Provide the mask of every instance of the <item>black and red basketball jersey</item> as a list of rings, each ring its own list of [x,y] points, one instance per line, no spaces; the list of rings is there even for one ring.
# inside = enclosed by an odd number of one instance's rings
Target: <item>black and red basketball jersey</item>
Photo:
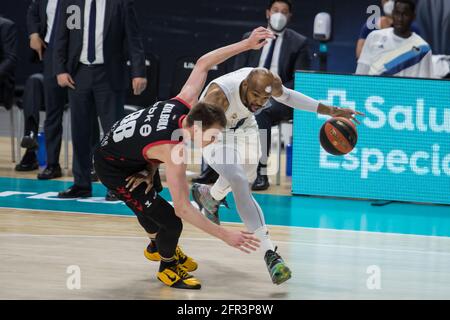
[[[162,144],[178,144],[182,140],[181,125],[182,121],[190,111],[190,106],[185,102],[178,98],[174,98],[169,100],[158,102],[152,106],[128,115],[121,120],[115,123],[109,132],[103,137],[99,150],[103,158],[116,167],[125,169],[127,171],[133,171],[137,172],[144,169],[151,160],[146,158],[146,153],[151,147]]]

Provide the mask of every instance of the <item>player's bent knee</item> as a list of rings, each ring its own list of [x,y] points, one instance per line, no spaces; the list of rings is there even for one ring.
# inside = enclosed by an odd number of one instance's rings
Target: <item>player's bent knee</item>
[[[241,169],[231,170],[230,169],[230,173],[225,177],[233,188],[233,186],[245,185],[248,184],[248,179],[244,171],[240,168]]]
[[[170,220],[166,227],[169,232],[178,237],[181,235],[183,229],[183,225],[182,221],[179,217],[174,215]]]

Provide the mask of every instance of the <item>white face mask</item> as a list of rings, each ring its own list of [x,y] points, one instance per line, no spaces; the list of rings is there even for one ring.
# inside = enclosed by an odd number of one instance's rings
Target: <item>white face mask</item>
[[[385,15],[390,16],[392,15],[394,9],[395,3],[393,0],[390,0],[383,5],[383,10],[385,14]]]
[[[280,13],[275,13],[271,15],[269,22],[271,27],[274,31],[279,32],[283,31],[287,24],[288,19],[284,14]]]

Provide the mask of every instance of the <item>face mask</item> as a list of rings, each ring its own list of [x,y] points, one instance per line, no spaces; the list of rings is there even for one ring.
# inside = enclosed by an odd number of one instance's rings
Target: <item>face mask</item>
[[[394,9],[395,2],[392,0],[390,0],[383,5],[383,10],[386,16],[391,16]]]
[[[269,22],[272,29],[277,32],[280,32],[286,27],[287,23],[287,18],[284,14],[280,13],[276,13],[271,15],[270,20]]]

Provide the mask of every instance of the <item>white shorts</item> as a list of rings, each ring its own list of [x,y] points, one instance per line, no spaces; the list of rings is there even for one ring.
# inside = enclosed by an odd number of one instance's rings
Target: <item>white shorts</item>
[[[236,166],[240,166],[244,171],[250,184],[256,179],[258,165],[261,155],[261,146],[259,134],[257,125],[248,127],[240,128],[235,131],[231,130],[226,130],[218,141],[208,146],[203,149],[203,156],[206,161],[215,171],[219,173],[219,178],[211,190],[213,197],[217,199],[222,199],[232,190],[227,180],[227,172],[236,172]]]

